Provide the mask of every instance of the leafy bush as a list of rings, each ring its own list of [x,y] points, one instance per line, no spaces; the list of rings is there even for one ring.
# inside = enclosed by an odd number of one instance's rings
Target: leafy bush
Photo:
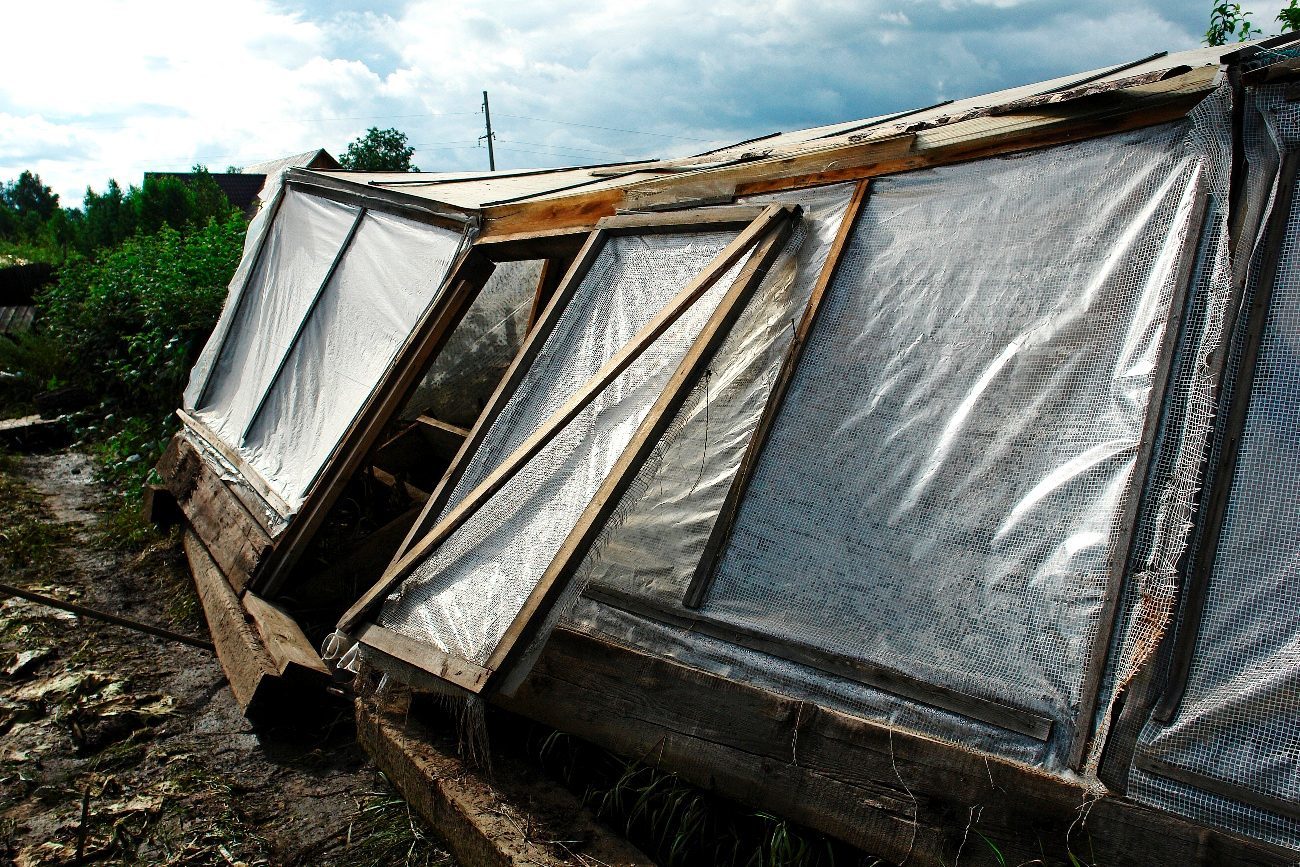
[[[44,333],[20,333],[8,338],[0,338],[0,417],[19,417],[35,411],[35,398],[42,393],[58,388],[65,383],[69,368],[68,359],[61,343]]]
[[[155,417],[169,413],[178,405],[190,366],[215,323],[226,294],[226,288],[241,255],[245,223],[237,213],[184,232],[165,226],[152,235],[136,235],[96,260],[75,259],[66,264],[57,282],[40,295],[38,303],[45,328],[63,347],[71,362],[70,379],[123,415]]]

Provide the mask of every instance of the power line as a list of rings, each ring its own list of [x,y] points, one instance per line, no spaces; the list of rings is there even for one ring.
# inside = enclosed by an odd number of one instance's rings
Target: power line
[[[715,140],[658,133],[640,130],[610,127],[526,116],[499,113],[500,116],[529,120],[546,123],[635,134],[673,139],[702,142],[711,142]]]

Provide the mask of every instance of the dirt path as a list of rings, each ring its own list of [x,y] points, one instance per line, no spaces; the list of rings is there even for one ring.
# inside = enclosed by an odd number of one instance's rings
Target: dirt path
[[[213,654],[12,598],[0,602],[0,861],[22,865],[93,863],[177,865],[336,864],[452,864],[356,746],[348,708],[324,711],[313,729],[258,733],[240,715]],[[97,506],[100,490],[86,456],[67,452],[5,459],[0,467],[0,581],[201,637],[207,637],[176,543],[157,543],[142,552],[120,552],[100,528]]]

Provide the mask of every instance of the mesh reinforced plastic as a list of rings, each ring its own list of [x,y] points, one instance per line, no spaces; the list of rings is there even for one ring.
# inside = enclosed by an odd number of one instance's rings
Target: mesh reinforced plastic
[[[463,525],[428,556],[386,601],[379,618],[380,624],[479,664],[485,663],[582,512],[739,271],[744,259],[721,278],[662,336]],[[446,509],[454,507],[577,390],[735,237],[734,233],[616,236],[606,243],[515,393],[510,397],[460,478]]]

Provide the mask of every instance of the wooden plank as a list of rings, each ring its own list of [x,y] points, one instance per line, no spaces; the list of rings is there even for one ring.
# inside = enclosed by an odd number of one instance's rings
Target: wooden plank
[[[799,212],[797,208],[787,212],[787,219],[771,225],[665,385],[626,446],[497,645],[487,663],[489,669],[507,675],[569,581],[624,494],[678,412],[789,240]]]
[[[476,239],[475,248],[494,262],[559,259],[566,262],[572,260],[586,243],[591,226],[546,228],[513,234],[500,234],[485,238]],[[558,277],[562,277],[564,272],[562,268]]]
[[[1008,114],[1000,123],[960,134],[968,125],[962,121],[945,128],[948,138],[931,143],[925,136],[918,137],[915,146],[901,153],[899,140],[844,144],[678,176],[651,179],[625,188],[539,200],[516,205],[485,209],[484,237],[547,228],[592,226],[598,219],[624,207],[630,191],[655,188],[661,200],[696,198],[691,187],[703,174],[718,173],[735,177],[736,197],[870,178],[1084,140],[1181,119],[1213,87],[1216,68],[1193,69],[1185,75],[1149,86],[1155,90],[1133,98],[1128,91],[1116,92],[1113,99],[1080,106],[1068,103],[1065,109],[1032,117]]]
[[[788,388],[821,307],[822,301],[837,271],[842,254],[869,194],[869,181],[861,181],[856,188],[810,296],[770,394],[748,443],[739,468],[730,485],[685,595],[683,605],[692,609],[698,608],[706,597],[723,550],[731,534],[740,503],[748,489],[753,473],[784,400]]]
[[[490,674],[487,669],[439,650],[431,644],[417,641],[399,633],[368,623],[362,628],[357,637],[358,642],[401,662],[427,672],[471,692],[479,692]]]
[[[1261,254],[1261,269],[1255,294],[1247,314],[1246,333],[1231,404],[1227,409],[1220,458],[1214,472],[1203,515],[1205,526],[1195,558],[1195,566],[1185,585],[1183,610],[1172,653],[1170,673],[1165,691],[1152,713],[1152,719],[1165,724],[1173,718],[1183,698],[1200,629],[1207,594],[1220,543],[1223,523],[1230,500],[1244,427],[1247,419],[1258,359],[1279,266],[1287,238],[1287,223],[1295,202],[1295,188],[1300,176],[1300,150],[1287,155],[1280,168],[1276,199]]]
[[[893,668],[878,665],[842,654],[833,653],[788,637],[776,638],[758,631],[709,618],[696,616],[619,592],[589,587],[584,595],[605,604],[647,619],[685,629],[850,680],[932,707],[960,715],[1043,741],[1049,738],[1053,725],[1050,718],[1019,708],[930,683]]]
[[[604,218],[597,223],[598,228],[625,234],[689,233],[730,228],[743,228],[763,216],[765,205],[738,205],[670,211],[659,211],[647,213],[626,213]]]
[[[1080,688],[1080,706],[1074,727],[1068,761],[1069,766],[1077,770],[1082,768],[1093,729],[1111,645],[1137,529],[1138,517],[1168,386],[1170,372],[1179,339],[1194,267],[1204,235],[1209,202],[1203,174],[1198,170],[1188,187],[1193,203],[1187,222],[1187,233],[1182,242],[1174,268],[1172,288],[1167,317],[1153,373],[1145,417],[1126,493],[1122,502],[1118,525],[1119,533],[1110,552],[1109,569],[1097,629],[1092,641]]]
[[[159,463],[159,470],[168,489],[191,529],[203,542],[230,583],[241,590],[271,548],[271,539],[194,446],[180,435],[174,437]]]
[[[658,313],[590,379],[534,432],[480,484],[450,511],[420,540],[411,544],[389,568],[377,584],[344,614],[338,627],[345,632],[355,628],[370,607],[406,576],[432,550],[459,527],[578,414],[611,382],[625,370],[731,267],[744,256],[757,241],[780,217],[791,213],[791,207],[772,205],[764,209],[763,216],[753,222],[671,301]],[[439,495],[436,491],[431,505]]]
[[[529,312],[525,331],[531,331],[548,305],[572,263],[572,257],[564,258],[551,257],[544,260],[542,268]]]
[[[424,510],[398,549],[400,555],[432,528],[454,490],[471,455],[477,451],[491,426],[541,350],[580,283],[600,253],[606,234],[597,230],[589,236],[585,245],[575,259],[537,324],[529,330],[524,342],[478,417],[472,429],[429,499]]]
[[[1067,864],[1072,852],[1086,862],[1113,865],[1237,864],[1276,867],[1294,862],[1294,855],[1234,835],[1218,832],[1120,798],[1095,798],[1082,786],[994,756],[693,669],[676,662],[561,628],[553,634],[538,664],[513,695],[492,694],[490,702],[674,773],[703,787],[824,832],[888,860],[916,865]],[[998,858],[979,836],[998,846]]]
[[[389,421],[407,401],[433,358],[437,356],[496,266],[470,249],[462,251],[436,294],[333,450],[305,495],[302,508],[294,521],[290,523],[257,579],[257,589],[265,595],[274,596],[287,579],[292,568],[323,522],[347,483],[358,470]]]
[[[1300,803],[1282,798],[1201,773],[1189,770],[1172,763],[1140,753],[1135,760],[1137,767],[1148,773],[1246,805],[1252,806],[1295,821],[1300,821]]]
[[[277,674],[282,677],[317,680],[322,686],[331,682],[331,673],[295,620],[286,611],[250,592],[246,592],[241,599],[241,603],[275,666]]]
[[[476,213],[446,203],[388,188],[358,185],[338,175],[327,175],[300,168],[291,168],[286,177],[285,186],[308,194],[350,205],[386,212],[454,231],[461,232],[477,222]]]
[[[479,867],[602,865],[609,867],[650,867],[653,861],[599,824],[571,793],[551,783],[512,773],[508,760],[495,756],[490,775],[467,764],[455,754],[455,746],[422,726],[400,702],[378,707],[378,699],[359,698],[355,705],[358,741],[412,807],[430,824],[460,865]]]
[[[278,679],[277,667],[246,618],[245,613],[234,590],[227,581],[208,549],[193,530],[186,530],[183,537],[183,548],[189,561],[195,584],[220,663],[235,698],[243,713],[256,712],[257,706],[265,700],[267,691],[274,689],[274,681]]]

